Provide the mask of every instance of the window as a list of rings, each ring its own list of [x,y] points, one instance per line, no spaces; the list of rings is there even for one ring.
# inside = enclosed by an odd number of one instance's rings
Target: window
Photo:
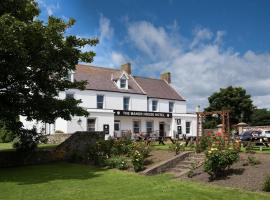
[[[129,107],[130,97],[124,97],[123,100],[123,109],[125,110],[129,110]]]
[[[152,103],[152,111],[157,111],[158,101],[157,100],[153,100]]]
[[[190,132],[191,126],[191,122],[186,122],[186,134],[189,134]]]
[[[136,133],[140,133],[140,121],[133,121],[133,132]]]
[[[114,123],[114,131],[120,131],[120,121],[119,120],[115,120]]]
[[[148,133],[152,133],[153,131],[153,121],[147,121],[146,124],[146,132]]]
[[[173,112],[174,108],[174,102],[169,102],[169,112]]]
[[[120,88],[126,88],[126,83],[127,81],[125,77],[122,77],[120,80]]]
[[[87,131],[91,131],[89,132],[94,131],[95,131],[95,124],[96,120],[94,119],[87,119]]]
[[[66,99],[74,99],[74,94],[72,93],[66,93]]]
[[[103,109],[104,97],[103,95],[97,95],[97,108],[99,109]]]

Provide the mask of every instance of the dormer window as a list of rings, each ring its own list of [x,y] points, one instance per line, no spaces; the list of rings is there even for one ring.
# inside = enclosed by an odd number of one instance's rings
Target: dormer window
[[[120,88],[125,89],[126,89],[127,84],[127,80],[125,76],[122,76],[120,80]]]

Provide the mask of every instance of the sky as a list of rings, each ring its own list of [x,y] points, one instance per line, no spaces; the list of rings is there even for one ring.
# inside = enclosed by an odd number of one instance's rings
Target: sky
[[[39,18],[45,22],[50,15],[56,16],[66,20],[73,17],[77,23],[67,31],[67,35],[71,34],[80,37],[98,37],[100,41],[96,47],[85,46],[82,51],[93,50],[97,53],[92,65],[117,68],[122,64],[130,62],[132,66],[132,73],[139,76],[159,78],[161,73],[169,71],[172,75],[172,84],[187,101],[188,111],[194,111],[196,106],[206,107],[208,103],[208,98],[212,93],[230,85],[244,87],[251,96],[256,107],[270,109],[270,0],[153,0],[74,0],[38,0],[41,12]]]

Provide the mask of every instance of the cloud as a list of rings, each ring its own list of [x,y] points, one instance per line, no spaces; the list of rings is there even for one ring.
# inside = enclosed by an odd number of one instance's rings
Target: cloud
[[[56,10],[60,8],[60,5],[58,1],[55,2],[55,1],[52,3],[47,2],[49,1],[43,0],[38,0],[38,3],[40,7],[45,9],[48,16],[50,16],[54,14]]]
[[[101,14],[99,22],[100,36],[100,40],[109,39],[111,39],[114,33],[114,29],[112,28],[111,23],[109,19],[103,16],[103,14]]]
[[[223,49],[221,46],[225,32],[220,30],[215,33],[205,28],[196,28],[193,32],[193,38],[186,44],[180,42],[179,37],[174,37],[168,29],[158,26],[154,26],[151,22],[142,21],[133,23],[128,26],[128,34],[130,42],[144,57],[147,61],[147,57],[151,57],[151,63],[147,62],[139,64],[144,68],[139,73],[154,75],[164,71],[171,71],[173,83],[178,90],[188,99],[189,110],[194,110],[196,105],[200,104],[203,107],[207,106],[207,97],[220,88],[231,85],[244,87],[252,95],[255,105],[262,107],[270,108],[267,98],[270,96],[270,53],[259,54],[252,51],[248,51],[242,54],[236,51],[230,50],[234,48]]]

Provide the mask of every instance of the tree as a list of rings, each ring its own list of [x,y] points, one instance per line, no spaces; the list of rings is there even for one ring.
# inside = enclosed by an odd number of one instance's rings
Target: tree
[[[221,88],[219,92],[216,92],[211,95],[208,99],[209,103],[209,106],[204,110],[207,111],[211,111],[222,110],[226,109],[230,110],[230,120],[231,124],[236,124],[242,121],[246,122],[250,122],[252,113],[254,108],[253,103],[249,94],[247,94],[246,90],[240,87],[234,87],[230,86],[226,88]],[[206,124],[210,124],[210,126],[213,126],[220,122],[220,117],[214,118],[209,117],[206,121]]]
[[[270,111],[269,111],[266,109],[260,109],[256,108],[258,109],[254,109],[254,111],[251,117],[251,123],[249,123],[253,126],[259,126],[266,125],[270,125]]]
[[[82,53],[80,49],[86,45],[94,46],[98,43],[98,39],[81,38],[71,35],[65,35],[67,29],[74,25],[75,20],[71,19],[67,22],[63,21],[62,19],[50,16],[46,23],[38,19],[39,11],[37,3],[33,0],[5,0],[0,2],[0,66],[1,70],[0,77],[0,120],[4,123],[6,128],[14,132],[19,138],[26,136],[32,138],[33,132],[24,130],[21,122],[17,120],[20,115],[27,117],[27,121],[35,119],[47,123],[52,123],[59,117],[69,121],[73,115],[88,115],[88,112],[79,106],[80,100],[70,99],[58,99],[56,98],[60,91],[64,91],[71,88],[80,89],[84,89],[86,82],[72,82],[66,78],[79,62],[92,62],[95,53],[91,51]]]

